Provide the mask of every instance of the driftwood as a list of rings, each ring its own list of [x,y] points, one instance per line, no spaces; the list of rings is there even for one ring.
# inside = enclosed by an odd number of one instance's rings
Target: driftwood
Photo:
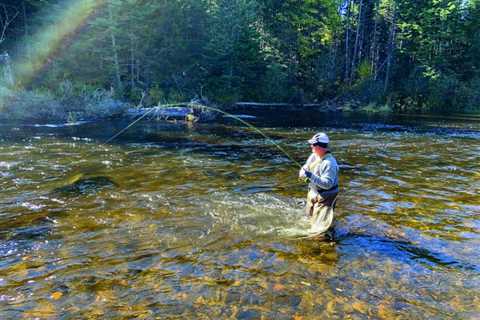
[[[155,118],[156,117],[165,118],[184,119],[187,115],[191,113],[191,108],[183,107],[175,107],[161,108],[153,107],[154,111],[152,108],[147,108],[141,107],[139,108],[131,108],[127,110],[127,115],[134,117],[138,117],[143,115],[149,112],[151,117]]]
[[[151,119],[173,120],[198,121],[212,121],[219,115],[218,113],[209,109],[208,105],[195,100],[191,102],[181,105],[168,107],[166,106],[160,106],[148,108],[142,107],[140,103],[137,107],[128,109],[127,115],[133,118],[143,117],[147,112],[148,114],[146,118]],[[250,108],[252,109],[257,108],[310,108],[323,109],[326,111],[334,111],[339,110],[335,103],[314,103],[304,104],[282,103],[271,103],[249,102],[238,102],[233,104],[229,107],[225,107],[224,110],[234,111],[235,109]],[[245,117],[245,115],[240,116]]]
[[[215,119],[217,115],[215,112],[209,111],[207,106],[196,104],[195,107],[187,103],[183,106],[173,106],[169,107],[163,106],[159,106],[147,108],[143,107],[137,107],[128,109],[126,113],[129,117],[136,118],[141,117],[148,113],[146,118],[150,119],[163,120],[184,120],[189,122],[204,121],[211,121]]]
[[[325,105],[323,104],[302,104],[282,103],[269,103],[249,102],[238,102],[234,104],[234,106],[239,107],[253,107],[251,108],[260,107],[321,107]]]

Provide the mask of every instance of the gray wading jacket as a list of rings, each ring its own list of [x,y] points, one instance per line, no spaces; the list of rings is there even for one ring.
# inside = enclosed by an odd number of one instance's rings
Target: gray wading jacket
[[[310,178],[309,189],[309,198],[312,199],[326,191],[329,190],[338,192],[338,181],[339,167],[335,158],[331,153],[328,153],[322,158],[313,153],[312,153],[307,160],[305,164],[309,171],[314,175]]]

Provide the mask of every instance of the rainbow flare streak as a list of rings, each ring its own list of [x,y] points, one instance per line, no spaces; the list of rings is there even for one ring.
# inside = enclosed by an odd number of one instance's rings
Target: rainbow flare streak
[[[93,15],[98,8],[105,4],[107,0],[72,0],[72,4],[67,5],[65,10],[61,14],[55,23],[38,32],[33,36],[31,49],[32,54],[27,57],[14,62],[15,75],[17,88],[26,87],[44,67],[51,61],[52,57],[56,54],[63,43],[85,24],[89,17]]]

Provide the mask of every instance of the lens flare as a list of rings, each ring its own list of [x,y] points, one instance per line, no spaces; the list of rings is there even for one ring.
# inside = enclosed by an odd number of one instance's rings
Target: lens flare
[[[63,43],[75,35],[78,31],[99,8],[105,4],[107,0],[73,0],[69,3],[65,3],[64,10],[55,18],[53,23],[36,33],[30,41],[31,54],[14,61],[14,68],[17,88],[22,88],[30,84],[37,74],[47,66],[59,51]]]

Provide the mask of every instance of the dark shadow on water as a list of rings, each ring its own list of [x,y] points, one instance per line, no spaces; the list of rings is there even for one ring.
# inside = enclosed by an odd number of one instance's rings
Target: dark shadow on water
[[[254,115],[256,119],[247,119],[251,124],[261,129],[266,127],[289,128],[322,127],[326,130],[350,129],[362,132],[389,132],[429,134],[461,136],[476,138],[480,138],[480,130],[478,122],[468,123],[464,120],[460,120],[438,117],[427,118],[409,117],[394,115],[377,115],[311,112],[311,110],[284,110],[277,112],[267,109],[242,112]],[[191,138],[180,138],[181,135],[193,131],[199,134],[212,135],[220,137],[226,137],[230,140],[240,140],[260,136],[249,129],[244,131],[245,125],[233,119],[220,118],[216,123],[196,124],[193,128],[188,126],[185,122],[170,123],[165,121],[141,121],[112,142],[114,144],[120,144],[132,142],[141,143],[151,142],[165,144],[175,144],[183,145],[189,142]],[[33,136],[38,135],[46,136],[53,135],[61,138],[82,137],[94,139],[96,143],[103,143],[130,124],[132,120],[111,120],[99,122],[86,123],[77,126],[41,127],[31,125],[4,123],[0,124],[0,136],[3,140],[24,142]],[[270,133],[269,137],[275,140],[284,138]],[[170,136],[157,134],[160,132],[169,132]],[[175,132],[180,134],[175,136]]]
[[[466,270],[471,271],[480,272],[480,266],[472,264],[467,262],[459,261],[454,258],[443,253],[433,251],[419,246],[407,240],[395,239],[383,236],[367,234],[363,234],[354,232],[347,232],[340,235],[337,234],[336,241],[339,246],[350,247],[350,246],[366,248],[369,251],[378,252],[393,259],[408,263],[416,262],[422,264],[428,268],[437,267]]]
[[[8,240],[27,240],[25,241],[44,239],[48,238],[52,230],[52,223],[45,219],[41,219],[41,221],[37,221],[37,223],[33,225],[30,225],[14,229],[15,230],[10,230],[10,235],[8,236]]]
[[[65,196],[87,194],[92,194],[97,192],[102,189],[107,188],[111,188],[118,187],[118,184],[108,177],[104,176],[96,176],[92,177],[82,178],[70,184],[60,187],[54,189],[51,195],[56,196]]]

